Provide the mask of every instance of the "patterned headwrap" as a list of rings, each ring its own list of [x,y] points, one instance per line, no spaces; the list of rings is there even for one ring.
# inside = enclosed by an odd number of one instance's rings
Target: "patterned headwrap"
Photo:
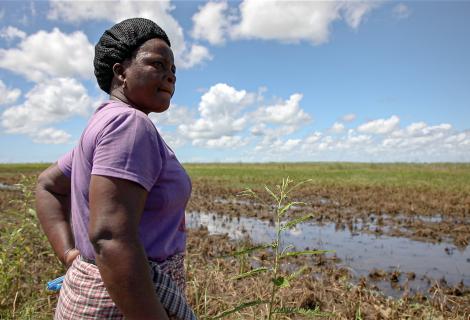
[[[106,30],[95,47],[94,68],[94,73],[100,88],[109,94],[113,76],[113,72],[112,68],[115,63],[119,63],[130,57],[133,51],[148,40],[155,38],[161,39],[171,46],[169,39],[164,30],[159,27],[155,22],[144,18],[131,18],[123,21]]]

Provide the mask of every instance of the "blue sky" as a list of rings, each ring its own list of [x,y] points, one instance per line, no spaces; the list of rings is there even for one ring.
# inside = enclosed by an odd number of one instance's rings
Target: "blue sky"
[[[168,112],[150,117],[182,162],[260,162],[265,161],[470,162],[470,25],[470,2],[464,1],[360,1],[302,1],[298,2],[246,0],[241,2],[227,1],[144,1],[82,1],[78,2],[46,1],[0,1],[0,162],[52,162],[75,145],[93,110],[107,98],[97,87],[92,68],[93,48],[104,30],[125,18],[141,16],[154,20],[168,32],[176,58],[177,72],[176,92]]]

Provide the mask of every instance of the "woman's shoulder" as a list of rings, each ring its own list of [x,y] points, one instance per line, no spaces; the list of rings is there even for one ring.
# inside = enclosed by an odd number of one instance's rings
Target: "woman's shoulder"
[[[114,127],[119,126],[119,127],[126,124],[132,124],[132,126],[143,127],[140,129],[144,129],[154,131],[155,128],[152,122],[146,114],[122,102],[113,100],[109,100],[101,104],[97,109],[93,115],[90,122],[94,126],[98,126],[103,129],[110,126]]]

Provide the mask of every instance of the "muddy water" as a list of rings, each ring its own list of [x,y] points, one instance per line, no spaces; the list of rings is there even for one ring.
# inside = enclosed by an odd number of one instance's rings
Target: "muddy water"
[[[402,273],[396,285],[389,281],[380,281],[375,284],[387,295],[398,296],[405,285],[412,292],[426,292],[433,280],[445,279],[448,284],[454,285],[463,280],[464,286],[470,286],[470,247],[464,250],[460,250],[453,245],[448,243],[434,244],[416,241],[401,237],[378,236],[364,233],[351,232],[346,229],[337,229],[334,224],[317,225],[310,223],[304,223],[296,228],[285,232],[285,245],[290,244],[294,245],[296,250],[309,249],[323,249],[334,250],[337,257],[341,259],[340,265],[348,267],[355,276],[368,276],[372,270],[379,269],[388,272],[398,270]],[[274,227],[272,223],[254,218],[242,217],[238,218],[210,213],[188,213],[187,218],[187,227],[194,228],[205,226],[211,234],[220,234],[227,233],[230,238],[238,240],[248,236],[255,243],[270,242],[274,234]],[[417,275],[414,280],[407,281],[405,273],[413,272]],[[401,290],[397,289],[401,285]]]
[[[20,190],[19,186],[15,185],[11,185],[3,183],[0,182],[0,191],[4,191],[2,190],[9,191],[13,191]]]

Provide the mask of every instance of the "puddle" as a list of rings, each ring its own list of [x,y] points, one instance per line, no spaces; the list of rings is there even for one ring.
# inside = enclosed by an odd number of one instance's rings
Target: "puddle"
[[[304,223],[284,234],[285,244],[293,244],[297,250],[308,249],[316,249],[335,250],[337,257],[341,259],[340,265],[348,267],[356,277],[367,276],[374,269],[381,269],[385,271],[399,270],[404,274],[399,278],[402,284],[406,279],[405,273],[412,272],[416,273],[416,279],[408,283],[410,290],[424,293],[429,287],[429,283],[426,278],[438,280],[445,279],[449,285],[456,285],[462,280],[465,286],[470,286],[470,248],[459,250],[452,244],[448,243],[432,244],[401,237],[378,236],[364,233],[351,232],[347,229],[336,228],[334,224],[317,225],[310,223]],[[188,228],[196,228],[204,225],[211,234],[222,234],[227,233],[231,239],[239,240],[249,236],[254,243],[270,242],[274,234],[273,225],[266,221],[254,218],[242,217],[238,218],[210,213],[198,213],[187,213],[186,222]],[[382,281],[376,283],[387,295],[398,296],[397,292]]]
[[[4,191],[2,190],[9,191],[13,191],[20,190],[20,188],[19,187],[15,185],[11,185],[5,184],[0,182],[0,191]]]

